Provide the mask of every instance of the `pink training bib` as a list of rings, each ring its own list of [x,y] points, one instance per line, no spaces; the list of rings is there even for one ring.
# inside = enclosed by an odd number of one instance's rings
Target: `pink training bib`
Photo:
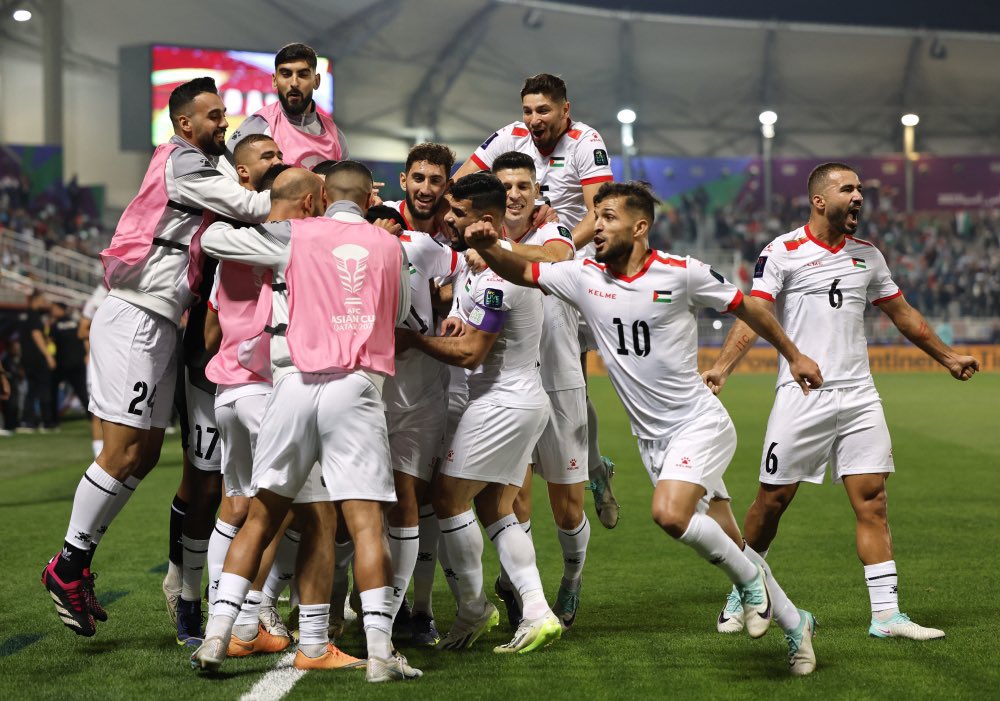
[[[265,119],[269,126],[272,137],[281,149],[285,163],[309,169],[326,159],[341,160],[342,154],[337,129],[332,119],[317,109],[316,115],[323,127],[323,132],[318,135],[312,135],[304,132],[289,123],[282,110],[280,102],[275,102],[264,107],[256,113]]]

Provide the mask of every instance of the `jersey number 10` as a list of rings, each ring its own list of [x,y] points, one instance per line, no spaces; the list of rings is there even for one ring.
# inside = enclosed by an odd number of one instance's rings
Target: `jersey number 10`
[[[632,333],[632,345],[634,354],[641,357],[648,356],[651,348],[649,327],[645,321],[637,321],[632,323],[631,327]],[[628,355],[629,351],[626,345],[625,325],[620,318],[614,318],[613,321],[617,328],[619,345],[617,349],[617,354],[622,355]]]

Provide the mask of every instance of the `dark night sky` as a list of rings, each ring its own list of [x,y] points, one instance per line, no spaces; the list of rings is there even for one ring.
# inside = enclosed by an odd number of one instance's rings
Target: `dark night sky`
[[[754,0],[574,0],[569,4],[586,5],[607,9],[625,10],[723,18],[793,21],[906,28],[922,27],[930,29],[953,30],[996,33],[1000,31],[1000,0],[955,0],[945,1],[911,0],[852,2],[789,0],[754,1]]]

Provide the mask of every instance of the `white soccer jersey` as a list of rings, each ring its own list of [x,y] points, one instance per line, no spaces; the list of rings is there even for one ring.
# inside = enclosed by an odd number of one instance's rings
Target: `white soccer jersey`
[[[505,313],[506,317],[498,336],[482,364],[468,376],[469,400],[484,399],[499,405],[520,408],[535,408],[546,405],[548,399],[542,387],[538,370],[539,346],[543,321],[543,308],[540,291],[509,283],[488,268],[477,274],[467,270],[455,283],[455,304],[453,308],[465,323],[476,326],[483,321],[484,312],[495,311]]]
[[[443,246],[426,233],[406,231],[399,237],[409,262],[411,305],[404,326],[425,335],[436,335],[430,292],[430,281],[435,278],[451,275],[458,265],[459,256],[452,248]],[[410,349],[396,356],[396,375],[387,379],[383,389],[383,397],[387,411],[396,412],[405,411],[432,401],[443,401],[445,367],[438,361],[415,349]]]
[[[612,382],[630,418],[633,434],[642,439],[669,440],[677,429],[707,412],[725,412],[723,406],[701,379],[697,366],[697,308],[706,307],[721,311],[730,311],[739,305],[744,295],[707,265],[695,259],[671,256],[659,251],[651,251],[642,269],[633,277],[619,277],[591,258],[555,263],[533,263],[533,277],[545,292],[556,295],[576,307],[592,331]]]
[[[820,390],[872,383],[863,318],[866,301],[876,305],[902,294],[892,279],[883,255],[873,244],[848,236],[840,247],[832,248],[815,238],[806,226],[777,238],[765,247],[755,265],[752,295],[774,302],[777,318],[799,350],[817,362],[823,374],[824,383]],[[777,387],[793,382],[785,357],[779,357]]]
[[[586,387],[586,382],[579,359],[580,349],[578,327],[579,315],[576,309],[557,297],[547,294],[543,299],[544,321],[540,343],[539,356],[541,381],[546,392],[551,392]],[[516,242],[521,244],[543,246],[553,240],[573,247],[572,235],[567,227],[553,223],[548,223],[529,232]]]
[[[563,222],[572,230],[581,222],[587,211],[582,189],[584,185],[613,181],[608,151],[600,134],[593,128],[580,122],[571,122],[567,131],[558,141],[551,152],[543,153],[535,146],[530,133],[523,122],[518,121],[507,125],[490,136],[474,153],[471,158],[482,169],[489,170],[498,156],[506,152],[515,151],[529,155],[534,159],[537,181],[540,185],[542,195],[547,197]]]

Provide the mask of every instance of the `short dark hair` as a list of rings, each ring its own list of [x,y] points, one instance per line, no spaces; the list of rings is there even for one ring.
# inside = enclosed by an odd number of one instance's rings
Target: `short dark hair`
[[[369,208],[365,216],[368,222],[373,223],[379,219],[387,219],[395,221],[399,226],[405,230],[408,225],[403,216],[396,208],[383,205],[378,205]]]
[[[443,166],[446,178],[450,176],[456,159],[456,154],[447,145],[431,142],[425,142],[416,145],[410,149],[405,164],[404,173],[408,173],[413,164],[421,161],[425,161],[433,165]]]
[[[367,179],[373,182],[373,176],[371,170],[364,164],[355,160],[345,159],[347,160],[340,160],[330,167],[326,175],[327,179],[331,175],[343,173],[352,173]]]
[[[816,166],[810,173],[807,180],[807,190],[810,197],[820,190],[825,185],[828,178],[833,172],[840,171],[844,171],[857,172],[852,166],[841,162],[827,162]]]
[[[301,60],[305,60],[314,71],[317,69],[317,54],[313,48],[303,43],[290,43],[281,48],[275,56],[274,62],[276,70],[280,65]]]
[[[556,101],[567,101],[567,90],[565,82],[559,77],[551,74],[542,73],[527,78],[525,81],[520,93],[522,99],[529,94],[542,94]]]
[[[597,207],[602,201],[612,198],[624,198],[626,208],[647,218],[651,226],[655,218],[655,212],[659,201],[653,193],[650,184],[644,181],[630,181],[621,183],[607,182],[600,187],[594,198],[594,206]]]
[[[534,178],[536,170],[533,158],[527,154],[516,151],[509,151],[502,154],[495,159],[491,170],[495,175],[499,170],[510,169],[524,169],[530,171]]]
[[[261,178],[260,184],[258,188],[259,192],[267,191],[271,189],[276,178],[283,172],[293,166],[283,163],[279,163],[271,166],[266,170]]]
[[[328,174],[339,161],[331,159],[322,161],[311,168],[312,172],[313,172],[324,177]]]
[[[170,119],[175,129],[179,126],[178,117],[184,115],[186,110],[198,95],[204,93],[219,94],[213,77],[206,76],[193,79],[177,87],[171,92],[168,103],[168,107]]]
[[[66,312],[68,311],[68,305],[61,301],[54,301],[52,306],[60,309],[61,311]]]
[[[457,180],[450,189],[450,194],[453,200],[467,200],[471,201],[473,209],[479,212],[502,213],[506,208],[506,189],[499,179],[491,173],[483,171],[467,175]]]
[[[354,160],[341,160],[331,168],[325,177],[324,186],[329,201],[349,200],[354,202],[365,210],[367,206],[373,185],[373,177],[370,169],[364,164]]]
[[[242,155],[245,150],[254,144],[265,141],[274,141],[273,137],[266,134],[258,132],[249,134],[237,142],[233,150],[233,160],[237,161],[241,160]]]

